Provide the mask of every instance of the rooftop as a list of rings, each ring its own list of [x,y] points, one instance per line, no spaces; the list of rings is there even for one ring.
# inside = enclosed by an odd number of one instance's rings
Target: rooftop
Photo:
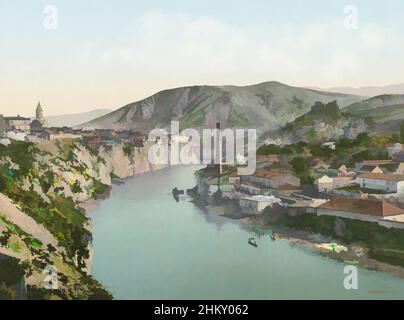
[[[269,169],[265,168],[260,168],[262,169],[257,169],[253,176],[263,178],[274,179],[283,177],[286,175],[286,171],[282,170]]]
[[[363,199],[354,199],[342,198],[338,198],[330,201],[318,207],[324,209],[334,210],[341,211],[350,212],[369,215],[383,217],[392,216],[397,215],[404,214],[404,210],[394,206],[384,201],[378,201]]]
[[[281,202],[281,199],[274,196],[270,196],[258,195],[256,196],[254,196],[246,198],[241,198],[244,200],[254,201],[259,202],[267,202],[276,203]]]
[[[393,163],[393,161],[391,160],[365,160],[367,161],[363,161],[362,164],[366,165],[379,164],[386,164]]]
[[[364,173],[359,176],[360,178],[371,179],[380,180],[399,181],[404,181],[404,176],[402,175],[391,174],[377,173]]]
[[[19,116],[4,117],[4,119],[9,121],[22,120],[30,121],[30,119],[29,118],[25,118],[18,115]]]

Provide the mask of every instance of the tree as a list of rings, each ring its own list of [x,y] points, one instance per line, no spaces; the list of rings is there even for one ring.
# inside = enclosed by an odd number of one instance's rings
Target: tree
[[[7,186],[6,180],[0,175],[0,192],[2,192],[6,190]]]
[[[400,142],[403,143],[404,143],[404,123],[400,125]]]

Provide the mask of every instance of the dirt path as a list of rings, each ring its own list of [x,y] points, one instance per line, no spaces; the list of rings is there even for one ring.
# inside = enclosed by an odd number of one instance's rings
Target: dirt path
[[[26,232],[30,234],[35,238],[39,240],[45,245],[50,244],[55,247],[57,246],[58,242],[50,232],[43,226],[37,223],[35,220],[24,213],[6,196],[0,193],[0,214],[4,215],[5,217]]]

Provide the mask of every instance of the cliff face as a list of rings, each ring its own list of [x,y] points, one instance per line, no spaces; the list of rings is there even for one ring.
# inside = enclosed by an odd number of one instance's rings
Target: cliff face
[[[92,198],[99,182],[106,186],[111,186],[112,182],[112,176],[122,178],[126,178],[160,169],[165,166],[154,166],[149,164],[148,155],[150,145],[146,144],[145,147],[141,148],[120,144],[109,148],[101,147],[97,150],[93,150],[78,142],[70,142],[66,145],[59,145],[57,149],[52,149],[52,142],[47,142],[37,145],[39,149],[48,153],[46,155],[37,155],[35,166],[37,169],[47,167],[54,175],[53,182],[48,192],[53,193],[60,192],[67,198],[72,198],[74,202],[83,202]],[[65,158],[59,159],[64,155],[60,153],[60,149],[65,149],[69,149]],[[42,175],[46,174],[42,171]]]
[[[86,274],[91,254],[91,222],[78,207],[79,204],[104,192],[112,183],[112,177],[124,178],[163,168],[149,165],[148,158],[149,145],[142,148],[136,148],[128,144],[94,150],[76,141],[70,140],[52,142],[42,142],[38,144],[15,142],[8,146],[0,145],[0,252],[19,259],[21,268],[24,272],[28,290],[28,297],[75,299],[110,298],[109,294],[90,276]],[[58,281],[58,289],[51,291],[44,288],[46,282],[44,270],[49,267],[57,269]]]

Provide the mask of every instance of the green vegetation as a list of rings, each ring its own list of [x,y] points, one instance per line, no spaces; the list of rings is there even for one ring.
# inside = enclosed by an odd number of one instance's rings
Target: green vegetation
[[[132,156],[135,149],[135,145],[131,142],[126,142],[123,147],[123,151],[125,155],[125,156],[130,157]]]
[[[94,184],[93,182],[94,188],[93,197],[97,198],[98,195],[102,195],[103,194],[110,188],[109,186],[104,184],[99,181],[94,179]]]
[[[17,179],[24,176],[28,174],[32,167],[35,160],[35,155],[39,152],[32,143],[21,142],[19,141],[15,141],[8,146],[0,145],[0,154],[2,158],[10,157],[13,162],[19,166],[19,170],[14,170],[14,177]]]
[[[27,293],[33,297],[39,296],[49,298],[67,298],[72,299],[80,297],[86,299],[97,297],[110,298],[109,293],[104,290],[98,282],[85,275],[86,260],[89,256],[89,246],[93,238],[88,228],[89,220],[77,207],[73,199],[62,196],[57,189],[53,193],[48,193],[57,178],[51,167],[36,159],[51,156],[51,154],[37,149],[33,144],[22,142],[14,142],[7,146],[0,145],[0,158],[3,162],[0,166],[0,191],[20,207],[22,211],[51,232],[58,241],[58,247],[63,248],[62,252],[50,246],[46,248],[39,240],[34,238],[6,219],[0,213],[0,225],[4,231],[0,233],[0,245],[8,248],[18,254],[30,250],[32,258],[31,262],[22,261],[20,265],[26,276],[35,271],[41,273],[46,265],[56,262],[69,272],[62,276],[63,283],[70,292],[55,292],[51,295],[47,292],[30,287]],[[88,179],[92,179],[84,172],[88,169],[83,164],[78,164],[73,168],[69,167],[75,159],[74,150],[75,146],[69,143],[63,144],[58,142],[59,154],[46,161],[63,169],[82,174]],[[93,194],[102,193],[109,187],[94,179],[93,180]],[[76,193],[82,193],[83,189],[78,180],[71,184],[71,192]],[[0,295],[9,296],[9,291],[7,285],[0,281]],[[50,201],[33,190],[33,185],[40,186],[45,194],[49,197]],[[30,182],[28,189],[24,185],[23,181]],[[64,169],[67,164],[68,169]]]
[[[404,124],[401,124],[400,127],[400,142],[403,143],[404,143]]]
[[[251,125],[251,123],[248,119],[241,111],[236,108],[232,106],[230,111],[228,121],[228,125],[232,127],[247,127]]]
[[[180,122],[180,128],[183,129],[194,127],[201,127],[204,125],[205,121],[205,110],[201,109],[197,111],[192,113],[186,114],[182,120]]]
[[[257,155],[281,154],[291,155],[296,154],[301,154],[304,150],[304,143],[297,143],[299,144],[294,144],[282,146],[272,145],[265,145],[260,147],[257,151]]]
[[[310,166],[308,161],[307,158],[299,157],[295,157],[289,162],[292,167],[295,175],[300,178],[303,183],[308,184],[313,184],[316,178],[311,175],[311,173]]]
[[[365,188],[361,188],[360,185],[356,184],[353,185],[351,185],[338,188],[337,190],[347,191],[350,192],[354,192],[370,194],[386,194],[388,193],[380,190],[377,190]]]
[[[320,234],[331,237],[344,243],[349,245],[358,244],[370,249],[369,256],[376,260],[389,263],[395,265],[404,267],[404,234],[402,230],[394,229],[388,229],[378,225],[377,223],[366,222],[349,219],[326,216],[317,216],[309,213],[292,217],[287,215],[283,215],[276,225]],[[342,235],[335,232],[335,223],[337,219],[343,221],[345,227]]]
[[[111,172],[110,175],[111,179],[123,179],[117,175],[113,172]]]

